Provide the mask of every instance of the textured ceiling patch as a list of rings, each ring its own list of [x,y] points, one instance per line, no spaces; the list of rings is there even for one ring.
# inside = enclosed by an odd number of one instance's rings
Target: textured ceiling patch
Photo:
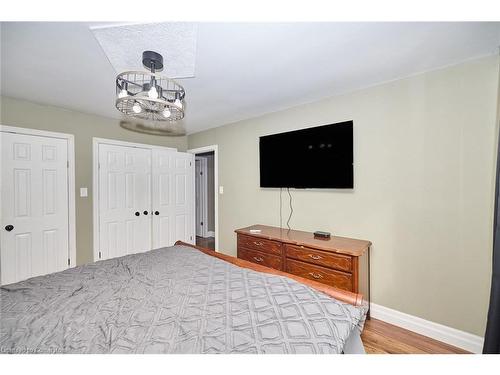
[[[117,73],[129,70],[144,70],[142,63],[142,51],[151,50],[159,53],[163,56],[164,64],[163,74],[171,78],[186,78],[195,76],[195,68],[197,25],[193,23],[175,22],[171,23],[131,24],[90,28]]]

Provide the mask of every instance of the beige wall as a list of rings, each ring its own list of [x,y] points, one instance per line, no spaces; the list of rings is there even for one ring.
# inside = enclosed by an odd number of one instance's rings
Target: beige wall
[[[178,148],[180,152],[187,149],[187,137],[175,137],[153,136],[125,130],[119,126],[119,120],[112,119],[63,109],[14,99],[6,97],[0,97],[1,102],[0,123],[6,125],[45,130],[73,134],[75,138],[76,200],[76,218],[77,264],[91,262],[93,257],[92,226],[92,137],[98,137]],[[79,187],[88,187],[89,196],[85,198],[79,198]]]
[[[371,271],[372,298],[375,303],[482,336],[484,332],[490,285],[492,249],[492,229],[496,127],[496,110],[498,102],[498,57],[489,57],[328,99],[201,132],[188,137],[189,149],[214,144],[219,146],[219,184],[225,187],[219,202],[220,250],[231,255],[236,255],[235,229],[257,223],[279,226],[279,189],[259,189],[258,136],[354,119],[355,190],[351,191],[331,190],[293,190],[294,214],[291,223],[293,228],[305,230],[326,230],[338,235],[366,239],[373,241]],[[287,202],[284,197],[284,216],[288,215]]]

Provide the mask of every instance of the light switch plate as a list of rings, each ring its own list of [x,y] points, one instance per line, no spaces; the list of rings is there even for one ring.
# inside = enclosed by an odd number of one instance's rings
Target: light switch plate
[[[221,194],[221,196],[224,192],[224,187],[223,186],[219,186],[219,194]]]
[[[87,197],[88,195],[88,188],[84,187],[83,187],[81,188],[80,189],[80,197]]]

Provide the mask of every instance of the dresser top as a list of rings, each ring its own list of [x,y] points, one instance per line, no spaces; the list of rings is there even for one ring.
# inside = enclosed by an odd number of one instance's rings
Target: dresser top
[[[236,233],[288,243],[310,247],[326,251],[330,251],[355,256],[361,256],[371,245],[370,241],[334,236],[329,239],[320,239],[314,238],[313,232],[308,232],[296,230],[287,230],[289,229],[262,225],[254,225],[248,227],[235,230]],[[251,233],[250,229],[261,229],[260,233]]]

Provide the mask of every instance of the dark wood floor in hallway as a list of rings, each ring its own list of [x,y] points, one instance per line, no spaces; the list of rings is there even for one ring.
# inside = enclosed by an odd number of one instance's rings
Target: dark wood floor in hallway
[[[196,245],[202,247],[212,250],[215,250],[215,238],[213,237],[209,237],[205,238],[197,236],[196,237]]]

